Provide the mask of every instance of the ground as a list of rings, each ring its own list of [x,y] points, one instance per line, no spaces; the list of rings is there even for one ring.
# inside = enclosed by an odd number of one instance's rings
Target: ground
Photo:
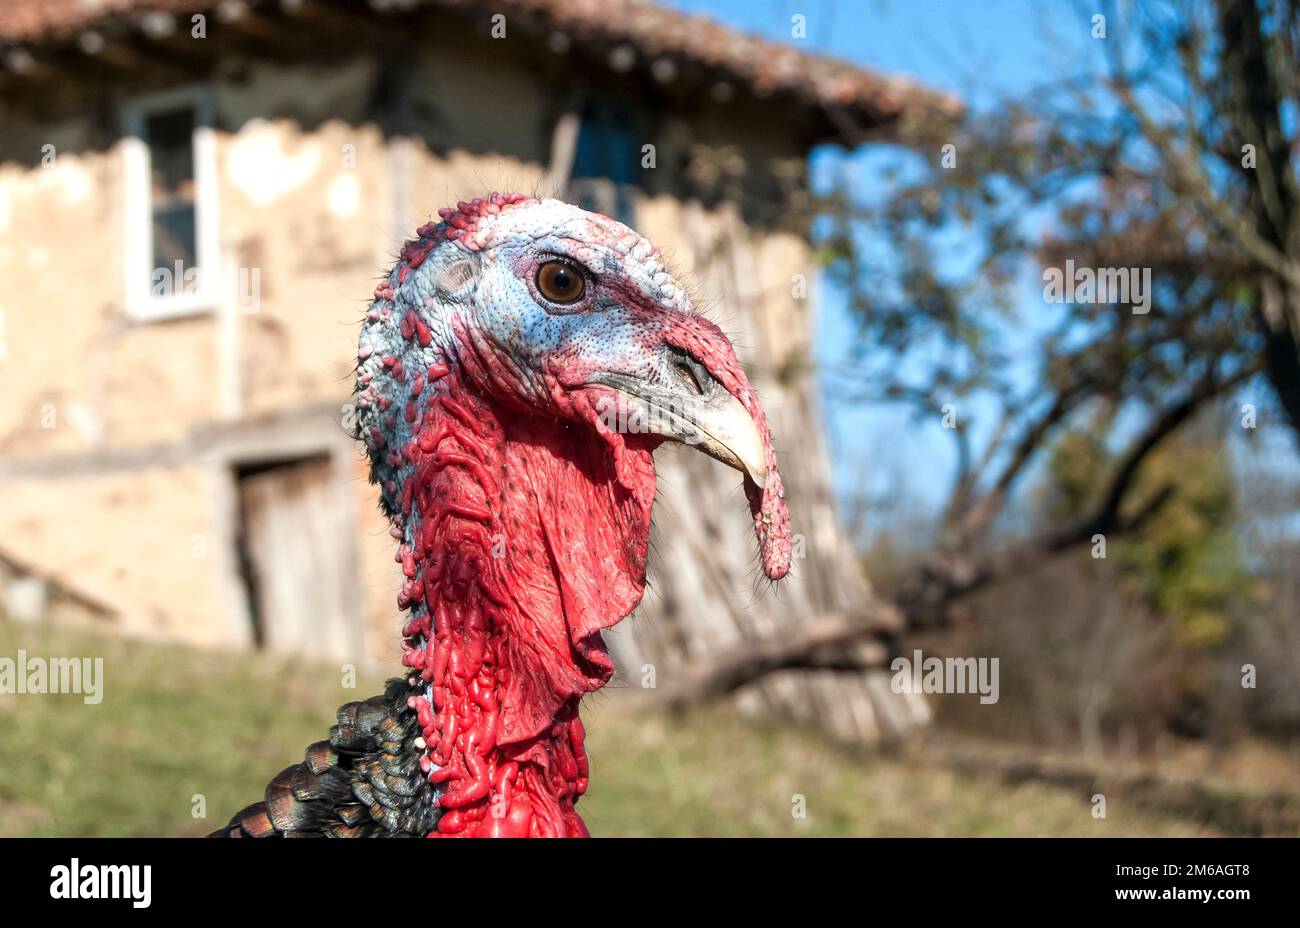
[[[104,657],[103,702],[87,706],[80,695],[0,695],[0,835],[201,835],[262,794],[267,779],[300,758],[307,743],[325,737],[338,704],[379,692],[382,676],[361,674],[352,689],[344,688],[341,668],[312,666],[271,656],[205,651],[0,622],[0,657],[78,655]],[[585,710],[593,784],[579,807],[593,835],[1183,835],[1219,833],[1193,819],[1111,804],[1105,819],[1094,818],[1085,790],[1034,783],[1009,784],[996,776],[955,772],[938,751],[925,748],[883,755],[839,748],[811,733],[776,724],[753,724],[720,707],[681,718],[639,708],[628,692],[608,690],[591,699]]]

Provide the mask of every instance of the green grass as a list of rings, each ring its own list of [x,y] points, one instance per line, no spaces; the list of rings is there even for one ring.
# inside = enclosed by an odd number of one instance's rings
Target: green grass
[[[1187,835],[1212,833],[1195,823],[1133,813],[1112,803],[1106,820],[1093,819],[1086,796],[1035,783],[1010,787],[992,778],[961,776],[925,758],[924,749],[901,756],[848,750],[791,727],[743,720],[724,708],[698,712],[683,720],[625,710],[616,696],[603,706],[597,701],[586,713],[592,784],[580,808],[594,835],[880,836]],[[806,818],[794,817],[796,795],[802,796]]]
[[[213,829],[244,805],[259,798],[267,779],[300,758],[307,743],[325,737],[338,704],[379,692],[383,675],[361,676],[355,689],[343,689],[339,668],[306,665],[270,656],[198,650],[0,622],[0,657],[14,658],[21,647],[33,655],[104,657],[103,702],[86,706],[79,695],[0,695],[0,832],[12,835],[201,835]],[[593,784],[579,808],[594,835],[1173,835],[1206,833],[1198,824],[1112,807],[1106,820],[1093,820],[1086,798],[1058,788],[1029,784],[1009,788],[996,780],[958,775],[920,756],[869,755],[844,750],[796,728],[748,723],[722,707],[680,719],[634,708],[624,692],[608,691],[591,699],[585,711]],[[207,818],[192,817],[195,794],[205,797]],[[805,798],[806,818],[792,816],[796,794]]]
[[[0,823],[5,833],[25,835],[193,835],[207,833],[247,803],[259,798],[267,780],[285,766],[299,760],[307,743],[325,737],[338,704],[378,692],[379,678],[359,680],[355,691],[342,688],[342,674],[334,667],[307,667],[284,660],[94,636],[0,623],[0,657],[15,657],[20,647],[32,655],[104,657],[103,700],[88,706],[79,695],[0,695]],[[195,794],[206,799],[206,820],[191,816]]]

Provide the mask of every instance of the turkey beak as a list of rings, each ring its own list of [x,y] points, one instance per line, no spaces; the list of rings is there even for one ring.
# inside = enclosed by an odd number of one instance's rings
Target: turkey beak
[[[687,396],[682,397],[677,421],[669,421],[667,437],[686,445],[697,447],[707,455],[745,473],[760,490],[767,481],[767,451],[756,425],[738,399],[719,387],[714,396],[704,400]]]
[[[624,375],[609,373],[599,375],[591,381],[614,389],[619,399],[617,414],[621,421],[606,423],[617,431],[650,433],[697,448],[712,457],[746,474],[758,489],[765,487],[767,475],[767,448],[757,424],[739,400],[722,387],[702,365],[688,357],[675,359],[670,366],[672,378],[668,384],[648,382]]]
[[[680,319],[674,341],[665,341],[652,366],[643,367],[637,374],[606,372],[590,377],[586,383],[605,387],[591,404],[602,429],[620,433],[648,433],[696,447],[747,475],[743,487],[753,521],[765,575],[775,581],[789,573],[793,551],[793,538],[782,479],[764,412],[726,336],[714,326],[691,316]],[[711,359],[708,367],[699,358]]]
[[[717,397],[709,402],[700,404],[688,421],[688,428],[697,440],[695,444],[701,451],[748,475],[757,487],[764,488],[766,480],[766,452],[764,443],[756,425],[743,405],[726,391],[719,389]],[[689,440],[679,439],[691,444]]]

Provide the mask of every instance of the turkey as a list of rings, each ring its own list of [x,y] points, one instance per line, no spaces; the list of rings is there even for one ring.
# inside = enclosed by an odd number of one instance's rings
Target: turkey
[[[377,288],[361,329],[355,396],[357,435],[365,444],[404,577],[398,605],[407,614],[403,635],[405,677],[390,681],[383,695],[343,706],[328,739],[308,746],[304,761],[284,770],[267,786],[264,799],[240,811],[214,837],[586,836],[576,805],[589,783],[579,699],[608,682],[614,669],[600,633],[633,612],[644,590],[655,477],[652,453],[664,440],[686,443],[741,471],[764,573],[774,581],[787,574],[792,553],[789,517],[766,418],[725,334],[699,315],[652,243],[620,223],[555,200],[496,194],[443,210],[404,245],[397,264]]]

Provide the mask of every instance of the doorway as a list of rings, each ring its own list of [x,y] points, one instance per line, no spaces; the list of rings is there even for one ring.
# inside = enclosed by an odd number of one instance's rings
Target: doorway
[[[352,563],[346,493],[338,492],[332,460],[327,453],[311,457],[274,461],[236,467],[239,519],[236,542],[241,573],[245,581],[253,639],[259,648],[317,659],[362,659],[362,629],[352,593],[356,565]]]

